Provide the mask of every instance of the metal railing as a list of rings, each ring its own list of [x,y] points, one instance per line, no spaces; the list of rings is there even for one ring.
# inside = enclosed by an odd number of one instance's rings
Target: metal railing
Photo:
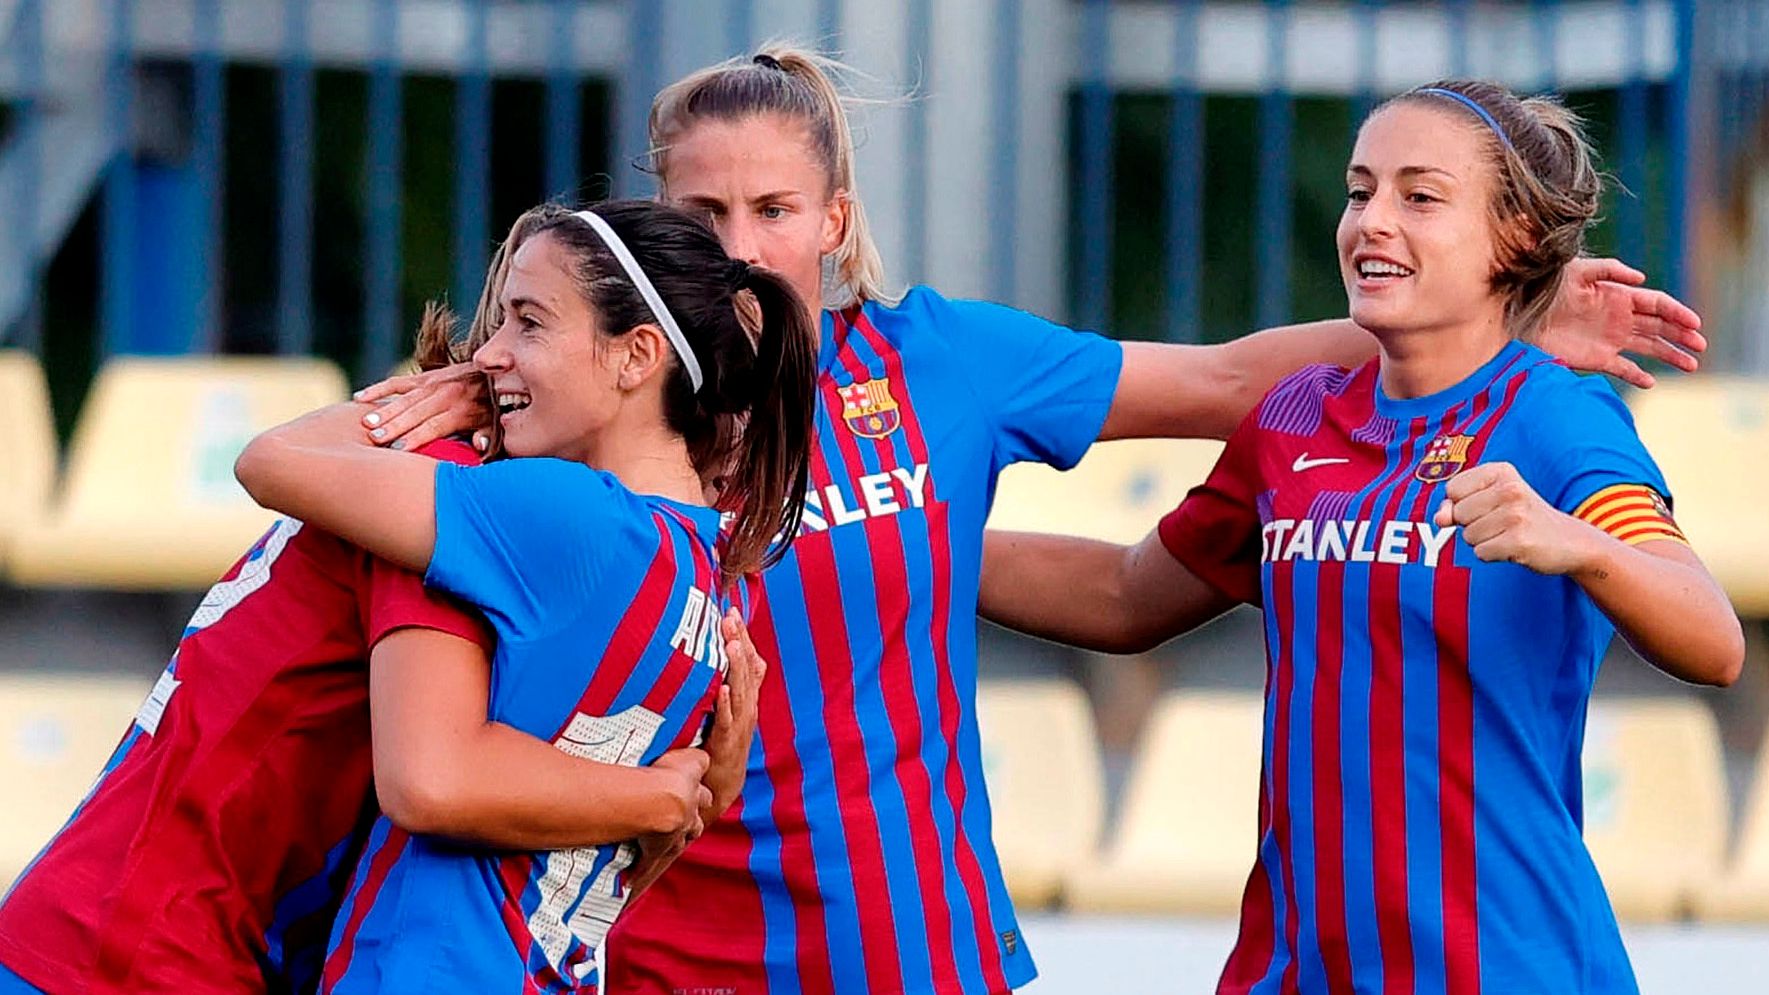
[[[1204,334],[1211,281],[1241,279],[1251,291],[1247,325],[1285,322],[1298,312],[1295,265],[1326,233],[1296,231],[1298,199],[1338,197],[1305,175],[1326,156],[1337,170],[1356,123],[1381,95],[1440,75],[1487,75],[1521,88],[1570,89],[1610,105],[1605,158],[1628,194],[1614,197],[1607,248],[1632,261],[1656,263],[1655,281],[1691,294],[1692,211],[1748,178],[1769,88],[1769,0],[1602,0],[1518,3],[1341,3],[1061,0],[936,4],[931,0],[606,0],[0,0],[0,79],[11,116],[0,164],[13,231],[39,233],[0,253],[0,318],[16,342],[38,346],[42,273],[74,221],[72,208],[49,209],[48,187],[80,189],[99,198],[101,351],[212,350],[227,342],[229,72],[242,65],[270,69],[276,76],[276,229],[257,248],[274,254],[275,348],[292,354],[315,350],[315,212],[354,211],[361,242],[361,298],[351,308],[357,372],[373,377],[397,358],[406,329],[406,214],[416,172],[446,168],[450,176],[449,268],[433,290],[474,301],[497,224],[492,142],[526,141],[543,163],[531,200],[596,191],[643,196],[652,181],[631,165],[643,155],[650,96],[677,74],[775,37],[796,37],[835,51],[901,98],[862,115],[861,185],[895,278],[1019,304],[1084,326],[1185,341]],[[365,78],[359,204],[316,204],[317,78],[339,68]],[[1253,194],[1243,217],[1227,219],[1207,191],[1223,164],[1204,137],[1219,106],[1247,118]],[[452,81],[450,162],[413,161],[406,147],[409,79],[441,75]],[[539,135],[509,136],[494,115],[494,89],[510,78],[540,82]],[[141,313],[156,251],[182,254],[194,276],[188,302]],[[1348,122],[1338,149],[1298,133],[1298,103],[1327,100]],[[163,146],[185,194],[144,201],[143,146]],[[1151,154],[1123,118],[1126,99],[1159,99],[1165,131]],[[608,145],[585,155],[586,79],[603,83]],[[1125,315],[1114,305],[1127,283],[1147,272],[1162,285],[1153,314]],[[1158,262],[1137,259],[1113,220],[1129,213],[1158,229]],[[90,135],[91,162],[69,162],[44,137],[55,125]],[[1237,262],[1209,257],[1224,225],[1250,234],[1251,253]],[[1159,193],[1119,180],[1120,166],[1137,154],[1140,174],[1160,177]],[[6,295],[7,272],[25,289]]]

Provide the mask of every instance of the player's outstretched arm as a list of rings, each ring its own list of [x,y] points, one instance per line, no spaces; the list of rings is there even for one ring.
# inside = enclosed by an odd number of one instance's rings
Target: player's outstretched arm
[[[1568,576],[1580,585],[1642,656],[1667,674],[1689,682],[1724,686],[1735,682],[1742,669],[1745,651],[1742,628],[1723,591],[1666,517],[1662,526],[1640,525],[1634,546],[1579,518],[1562,512],[1540,497],[1509,463],[1498,462],[1476,466],[1452,477],[1445,486],[1446,499],[1435,515],[1439,527],[1460,526],[1461,537],[1481,560],[1512,562],[1544,574]]]
[[[1170,555],[1154,532],[1133,547],[1074,537],[990,530],[985,534],[984,561],[979,598],[979,614],[993,623],[1034,636],[1106,653],[1134,653],[1149,650],[1218,616],[1235,602],[1190,572]]]
[[[1347,318],[1271,328],[1220,345],[1197,346],[1126,343],[1120,382],[1100,438],[1161,437],[1225,438],[1278,380],[1305,365],[1320,363],[1355,368],[1376,354],[1375,340]],[[1609,373],[1644,389],[1653,386],[1655,379],[1629,358],[1629,354],[1651,357],[1688,372],[1697,369],[1696,355],[1707,348],[1698,314],[1666,293],[1644,287],[1645,275],[1613,259],[1578,259],[1567,265],[1556,304],[1536,337],[1537,345],[1581,371]]]
[[[435,545],[435,460],[410,452],[384,450],[371,445],[359,422],[369,407],[348,402],[324,408],[262,433],[248,444],[235,463],[235,475],[258,504],[323,529],[406,569],[422,571],[429,564]]]
[[[710,793],[701,783],[709,760],[701,750],[674,750],[649,767],[626,767],[576,758],[531,735],[486,719],[491,667],[483,650],[471,641],[433,629],[407,628],[394,631],[378,642],[371,652],[370,689],[375,787],[383,812],[406,830],[502,849],[536,850],[598,845],[647,836],[697,837]]]

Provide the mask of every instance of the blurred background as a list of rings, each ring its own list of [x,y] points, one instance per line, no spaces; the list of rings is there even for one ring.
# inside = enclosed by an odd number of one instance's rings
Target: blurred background
[[[17,872],[72,807],[160,669],[202,591],[267,523],[231,481],[232,456],[253,432],[384,376],[403,358],[424,300],[475,301],[490,248],[519,211],[544,199],[651,194],[640,161],[651,95],[680,74],[779,37],[835,52],[861,71],[860,182],[893,283],[997,300],[1119,337],[1205,343],[1345,310],[1330,237],[1344,198],[1342,170],[1357,121],[1382,96],[1443,75],[1476,75],[1561,94],[1589,120],[1613,182],[1593,249],[1631,262],[1702,312],[1713,347],[1701,374],[1628,399],[1677,496],[1679,518],[1746,618],[1753,655],[1737,688],[1699,693],[1655,674],[1618,644],[1601,677],[1586,753],[1587,829],[1648,992],[1761,990],[1749,971],[1769,952],[1769,654],[1763,621],[1769,610],[1769,217],[1769,0],[1525,2],[1121,2],[1056,0],[0,0],[0,400],[0,682],[0,882]],[[1252,855],[1263,656],[1257,617],[1243,611],[1143,658],[1095,658],[982,628],[983,724],[999,844],[1045,976],[1031,991],[1204,991],[1233,941],[1232,914]],[[1208,469],[1212,444],[1122,443],[1100,447],[1071,474],[1016,467],[1001,484],[996,522],[1134,541]]]

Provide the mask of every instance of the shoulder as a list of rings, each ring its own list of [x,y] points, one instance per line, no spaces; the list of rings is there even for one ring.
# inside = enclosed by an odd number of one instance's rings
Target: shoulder
[[[446,438],[434,441],[416,450],[417,453],[440,461],[470,466],[481,464],[481,457],[470,445],[458,439]]]
[[[1345,396],[1355,383],[1366,376],[1373,378],[1377,362],[1373,360],[1364,366],[1355,369],[1327,364],[1312,364],[1301,368],[1279,380],[1266,394],[1256,407],[1252,421],[1259,429],[1295,434],[1311,435],[1319,425],[1328,399]]]
[[[463,465],[444,463],[439,467],[438,490],[439,500],[448,492],[477,504],[505,506],[535,514],[553,510],[555,516],[575,516],[581,512],[605,507],[633,496],[613,475],[578,462],[548,457],[502,459],[485,464]]]
[[[1580,374],[1532,347],[1533,356],[1525,357],[1531,364],[1523,370],[1514,396],[1509,403],[1508,421],[1544,439],[1576,439],[1595,430],[1633,429],[1633,420],[1625,402],[1604,376],[1593,374]]]
[[[931,287],[919,285],[910,288],[895,305],[870,300],[860,310],[879,329],[912,327],[959,337],[995,334],[1010,334],[1031,330],[1070,331],[1065,327],[1025,311],[995,302],[947,297]]]

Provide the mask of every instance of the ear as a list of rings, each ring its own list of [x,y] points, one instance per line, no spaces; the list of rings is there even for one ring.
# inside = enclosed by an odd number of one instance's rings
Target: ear
[[[850,200],[848,192],[845,188],[839,188],[832,193],[824,206],[819,250],[820,255],[827,256],[835,252],[845,238],[850,218]]]
[[[659,374],[666,364],[666,357],[671,354],[671,347],[665,334],[658,325],[648,323],[635,326],[623,339],[627,348],[619,363],[617,384],[623,390],[634,391]]]

